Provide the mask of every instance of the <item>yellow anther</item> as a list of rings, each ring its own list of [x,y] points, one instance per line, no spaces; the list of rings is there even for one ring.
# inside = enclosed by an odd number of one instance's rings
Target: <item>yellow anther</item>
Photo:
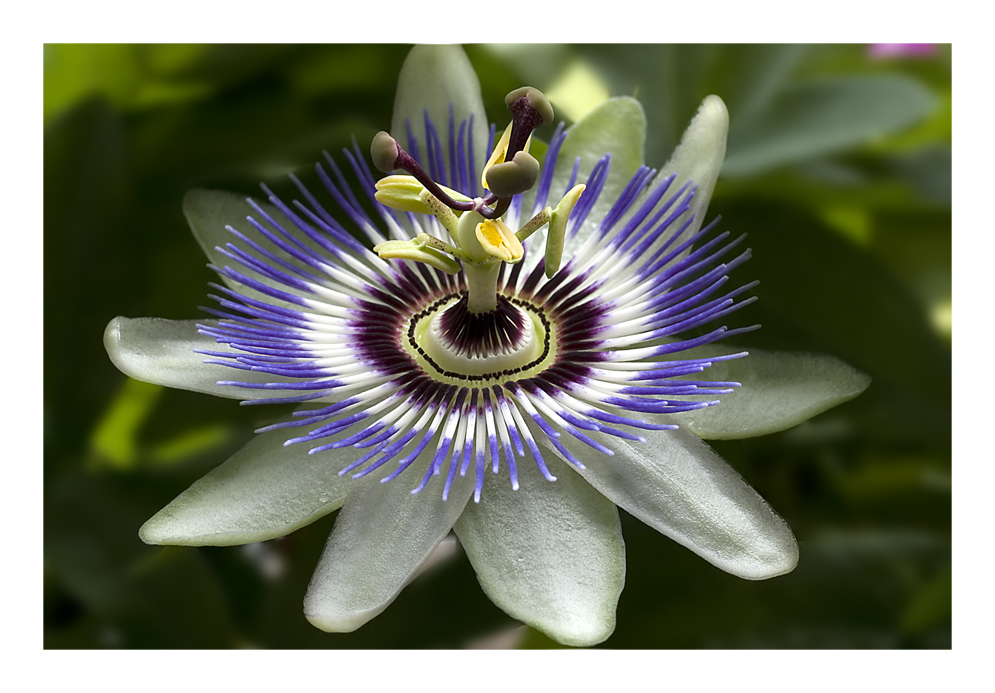
[[[481,179],[481,184],[483,188],[490,190],[487,180],[487,174],[490,168],[497,164],[504,163],[506,159],[513,123],[509,123],[501,138],[495,146],[491,155],[483,169]],[[522,151],[528,153],[531,142],[531,135],[530,135]]]
[[[520,261],[524,254],[524,249],[521,243],[508,226],[500,219],[482,221],[476,226],[475,235],[482,248],[486,253],[503,261],[514,264]]]
[[[482,187],[489,190],[489,187],[486,180],[486,176],[489,169],[495,164],[504,162],[510,139],[512,127],[512,123],[509,123],[501,138],[495,146],[490,157],[484,167],[482,172],[481,183]]]
[[[421,194],[426,188],[411,175],[389,175],[377,181],[375,197],[378,201],[387,206],[402,211],[426,214],[430,214],[434,211],[426,206]],[[469,201],[468,197],[443,186],[439,186],[445,193],[455,200],[460,201]]]

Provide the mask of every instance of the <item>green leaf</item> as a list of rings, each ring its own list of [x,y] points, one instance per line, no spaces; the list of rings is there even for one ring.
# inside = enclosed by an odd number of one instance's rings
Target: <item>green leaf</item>
[[[734,232],[746,232],[753,257],[741,271],[762,280],[756,290],[759,300],[744,311],[741,320],[757,320],[765,326],[751,337],[751,342],[766,347],[776,346],[798,348],[797,344],[818,344],[818,349],[836,355],[871,375],[876,382],[891,381],[914,393],[924,395],[931,407],[950,398],[950,352],[931,328],[922,305],[896,279],[888,268],[802,210],[752,201],[722,206],[721,212]],[[807,336],[799,342],[798,333]]]
[[[195,551],[182,551],[172,556],[172,560],[148,563],[161,550],[143,545],[134,535],[142,519],[148,488],[134,476],[84,474],[79,468],[58,478],[47,491],[44,554],[46,582],[52,581],[79,601],[78,614],[69,621],[84,628],[94,623],[100,626],[94,638],[74,647],[167,648],[222,648],[235,646],[238,637],[226,593],[206,557]],[[46,613],[46,644],[50,647],[65,647],[57,642],[69,632],[63,628],[51,628]]]
[[[852,148],[910,126],[929,115],[938,104],[931,93],[917,81],[904,76],[869,76],[829,78],[802,83],[782,91],[763,114],[744,122],[734,120],[730,129],[728,154],[722,172],[724,176],[734,177],[752,175],[777,167]]]
[[[734,124],[741,124],[769,111],[771,103],[810,53],[810,47],[802,44],[742,44],[720,46],[715,62],[703,87],[710,93],[719,94],[727,104]]]
[[[912,633],[918,633],[926,631],[932,627],[949,623],[952,617],[952,568],[947,567],[917,590],[906,609],[902,622],[903,628]]]
[[[119,393],[109,404],[106,410],[96,425],[91,436],[91,448],[98,455],[97,459],[119,469],[128,469],[133,468],[138,457],[138,432],[149,417],[158,398],[162,393],[162,387],[128,378],[124,383]]]

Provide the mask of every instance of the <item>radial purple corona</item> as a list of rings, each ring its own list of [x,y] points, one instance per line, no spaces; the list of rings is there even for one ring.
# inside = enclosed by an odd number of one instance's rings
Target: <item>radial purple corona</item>
[[[641,166],[584,242],[571,243],[602,195],[612,160],[605,154],[566,209],[566,222],[548,213],[557,156],[565,137],[562,123],[553,135],[534,190],[504,198],[481,190],[469,138],[473,123],[447,122],[448,162],[438,130],[425,113],[426,143],[409,136],[404,149],[385,141],[386,167],[403,161],[421,191],[433,182],[449,188],[440,213],[419,213],[404,204],[384,205],[365,155],[356,146],[344,153],[363,201],[330,156],[315,169],[333,204],[324,204],[295,177],[302,200],[287,204],[263,187],[275,211],[261,204],[220,252],[232,262],[215,270],[242,290],[216,285],[219,309],[206,309],[221,320],[199,328],[228,349],[202,352],[208,362],[231,366],[233,377],[218,384],[258,390],[245,404],[304,403],[290,420],[261,430],[301,428],[286,444],[308,446],[312,454],[352,446],[356,459],[338,472],[359,477],[378,472],[385,483],[396,479],[422,454],[432,455],[428,471],[411,484],[417,494],[437,475],[445,498],[456,475],[473,475],[478,502],[487,473],[506,473],[512,487],[518,488],[518,466],[525,460],[553,482],[536,438],[542,437],[577,469],[585,466],[561,441],[569,435],[601,454],[587,463],[611,465],[611,437],[642,441],[638,430],[677,428],[660,416],[717,404],[686,396],[726,394],[739,383],[691,379],[717,361],[741,357],[680,358],[683,351],[750,328],[731,330],[721,324],[728,314],[753,300],[739,297],[754,284],[729,290],[727,274],[750,256],[726,232],[712,236],[712,226],[691,233],[694,184],[655,180],[655,171]],[[489,205],[476,226],[479,247],[505,261],[474,255],[442,218],[475,214]],[[455,260],[493,274],[493,309],[475,309],[467,276]],[[534,232],[557,223],[570,253],[559,268],[547,268],[542,242],[554,243],[553,231]],[[504,186],[530,178],[529,169],[519,175],[508,161]],[[579,158],[564,192],[575,190]],[[392,255],[373,246],[423,255]],[[253,372],[254,378],[239,379],[237,370]]]

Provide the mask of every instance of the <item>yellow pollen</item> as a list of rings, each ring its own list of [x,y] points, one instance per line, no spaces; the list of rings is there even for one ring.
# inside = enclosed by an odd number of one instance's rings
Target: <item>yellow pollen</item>
[[[475,235],[482,248],[486,253],[503,261],[513,263],[520,261],[524,254],[524,249],[520,241],[505,223],[500,219],[482,221],[476,226]]]
[[[495,146],[489,159],[483,169],[481,176],[481,184],[485,189],[490,190],[487,180],[487,174],[490,168],[506,161],[506,156],[510,142],[510,137],[513,123],[509,123],[501,138]],[[531,143],[531,134],[525,144],[522,151],[528,153]]]

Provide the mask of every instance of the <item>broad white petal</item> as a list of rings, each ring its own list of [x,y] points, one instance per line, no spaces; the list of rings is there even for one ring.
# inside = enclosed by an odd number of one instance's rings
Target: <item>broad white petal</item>
[[[382,475],[374,474],[357,480],[336,522],[311,581],[304,602],[305,617],[315,626],[327,632],[352,632],[387,608],[449,532],[462,512],[473,491],[472,479],[456,476],[447,500],[441,498],[442,479],[433,479],[421,493],[413,495],[411,491],[428,467],[430,456],[425,455],[409,469],[387,484],[379,483]]]
[[[554,208],[566,191],[576,158],[581,158],[577,182],[585,182],[598,161],[606,154],[611,154],[608,180],[584,225],[567,248],[567,257],[599,224],[643,162],[646,124],[645,114],[639,102],[629,97],[619,97],[604,102],[568,129],[557,159],[556,170],[550,190],[549,204]]]
[[[513,491],[505,475],[489,475],[479,503],[470,503],[454,528],[485,592],[494,603],[515,618],[538,629],[565,645],[590,646],[604,641],[614,631],[616,606],[624,583],[625,560],[620,523],[616,507],[564,463],[552,458],[546,460],[557,481],[552,483],[543,478],[534,464],[523,462],[519,467],[520,490]]]
[[[687,399],[710,400],[719,399],[720,405],[678,414],[674,416],[697,435],[706,439],[736,439],[763,435],[787,429],[861,394],[870,385],[871,377],[835,357],[822,354],[770,351],[750,349],[748,356],[735,360],[716,362],[702,374],[690,378],[723,381],[738,381],[743,385],[728,395],[691,397]],[[733,346],[718,344],[696,348],[682,353],[680,357],[703,358],[742,351]]]
[[[142,540],[150,544],[201,546],[225,546],[262,541],[286,535],[341,507],[353,482],[350,475],[338,476],[337,472],[355,459],[358,453],[350,448],[308,455],[309,445],[302,443],[284,446],[284,442],[298,431],[273,430],[259,434],[227,461],[196,482],[147,522],[140,530]]]
[[[216,324],[216,321],[179,321],[154,318],[130,318],[117,317],[108,324],[104,334],[104,345],[114,365],[127,375],[141,381],[233,399],[249,399],[260,396],[261,391],[239,387],[217,385],[218,381],[263,382],[283,382],[289,379],[262,373],[256,373],[215,364],[204,364],[203,360],[213,358],[193,351],[202,350],[236,353],[233,349],[197,332],[197,324]],[[289,396],[300,393],[288,390],[266,390],[265,397]]]
[[[296,267],[313,273],[314,269],[264,237],[246,218],[251,217],[273,233],[277,229],[247,202],[248,196],[231,192],[201,189],[194,189],[187,192],[183,200],[183,212],[193,235],[212,264],[219,268],[229,267],[263,283],[286,291],[286,287],[264,275],[255,273],[217,250],[231,244],[272,266],[276,265],[226,229],[229,225],[284,261]],[[300,310],[300,306],[264,294],[222,274],[219,279],[226,285],[249,297],[274,305]],[[262,210],[302,243],[315,247],[295,225],[273,205],[256,198],[256,202]]]
[[[609,442],[615,456],[592,455],[585,445],[564,434],[560,440],[577,457],[584,460],[587,468],[579,473],[607,498],[650,526],[688,548],[723,570],[746,579],[765,579],[789,572],[795,567],[798,557],[797,543],[788,525],[744,479],[698,437],[684,428],[678,430],[646,431],[641,434],[648,440],[644,443],[613,439]]]
[[[424,117],[426,109],[437,130],[443,153],[443,163],[449,169],[449,108],[452,103],[455,126],[455,136],[458,137],[460,122],[473,116],[472,141],[474,145],[473,160],[478,170],[470,175],[473,180],[475,175],[479,184],[479,171],[485,162],[486,142],[489,125],[486,118],[479,81],[473,68],[463,49],[457,45],[423,45],[413,47],[400,71],[390,133],[406,150],[408,146],[406,119],[410,122],[412,132],[417,140],[419,153],[423,161],[427,150]]]

